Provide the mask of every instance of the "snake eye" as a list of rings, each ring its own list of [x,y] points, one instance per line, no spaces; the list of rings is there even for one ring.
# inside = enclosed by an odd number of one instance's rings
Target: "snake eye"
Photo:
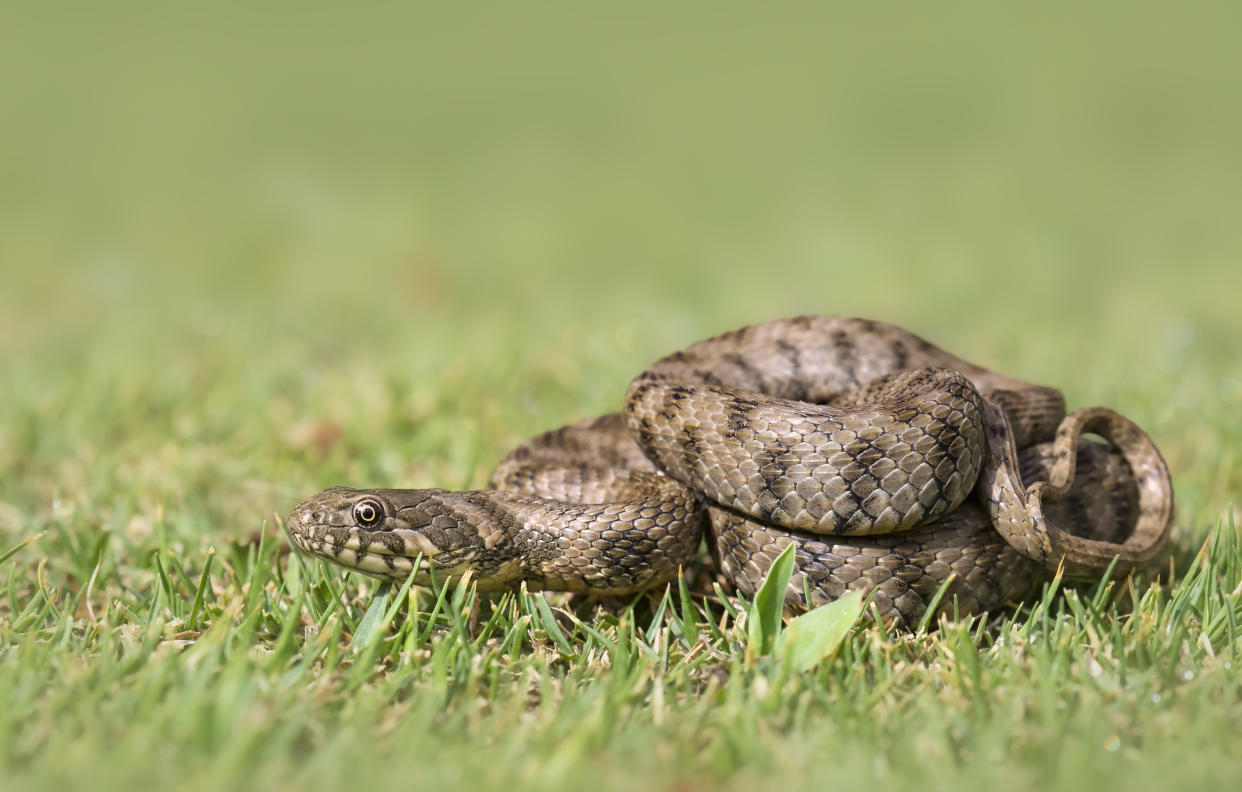
[[[365,528],[370,528],[380,523],[384,517],[383,507],[375,498],[364,498],[356,503],[353,508],[353,518],[358,525]]]

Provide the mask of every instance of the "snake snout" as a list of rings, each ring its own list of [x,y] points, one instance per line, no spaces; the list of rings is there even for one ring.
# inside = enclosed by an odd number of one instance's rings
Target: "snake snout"
[[[290,510],[286,524],[286,530],[294,541],[305,549],[308,543],[314,538],[335,527],[339,530],[348,526],[350,501],[339,488],[331,488],[305,500]]]
[[[302,508],[298,507],[290,514],[290,523],[294,524],[309,525],[322,523],[324,519],[324,511],[312,507]]]

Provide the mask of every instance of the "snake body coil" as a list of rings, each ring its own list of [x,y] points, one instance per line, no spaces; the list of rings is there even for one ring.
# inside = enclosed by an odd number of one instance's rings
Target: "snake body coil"
[[[653,364],[630,384],[624,412],[574,424],[530,439],[503,459],[485,491],[329,489],[295,507],[288,521],[288,536],[303,551],[377,577],[428,583],[433,569],[442,580],[470,573],[483,591],[528,588],[625,595],[669,580],[694,557],[705,529],[722,576],[750,596],[784,546],[795,543],[797,567],[785,599],[792,606],[824,603],[853,588],[873,592],[872,601],[886,619],[915,624],[945,581],[951,581],[943,605],[966,613],[993,609],[1022,597],[1046,568],[1096,576],[1114,562],[1123,570],[1146,563],[1162,548],[1172,518],[1172,493],[1168,470],[1151,440],[1127,419],[1102,407],[1066,414],[1059,391],[1012,379],[968,363],[900,328],[876,322],[838,317],[802,317],[752,326],[690,346]],[[1096,433],[1106,442],[1082,442],[1083,432]]]

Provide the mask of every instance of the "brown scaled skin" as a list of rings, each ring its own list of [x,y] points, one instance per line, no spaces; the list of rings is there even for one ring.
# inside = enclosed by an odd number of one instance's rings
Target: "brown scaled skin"
[[[1125,569],[1150,560],[1166,539],[1173,505],[1168,471],[1148,437],[1121,416],[1100,407],[1066,416],[1060,392],[989,372],[890,324],[837,317],[801,317],[749,327],[693,345],[656,362],[631,383],[624,413],[574,424],[536,437],[511,452],[498,466],[489,491],[329,489],[295,508],[287,524],[292,542],[304,551],[373,576],[404,581],[418,561],[417,583],[471,573],[481,590],[542,589],[624,595],[670,580],[694,555],[704,525],[724,576],[744,593],[752,594],[781,548],[793,541],[799,548],[786,602],[820,604],[852,589],[874,592],[874,603],[887,620],[915,624],[943,582],[952,581],[942,606],[969,612],[996,609],[1024,595],[1044,570],[1064,563],[1074,574],[1097,575],[1117,556]],[[1082,431],[1095,431],[1111,443],[1080,443]]]

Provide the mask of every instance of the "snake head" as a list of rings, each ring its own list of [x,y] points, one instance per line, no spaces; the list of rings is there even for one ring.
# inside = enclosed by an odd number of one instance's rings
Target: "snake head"
[[[479,541],[477,531],[463,523],[452,507],[452,494],[442,490],[361,490],[335,486],[307,499],[293,509],[288,518],[286,531],[292,543],[301,551],[373,577],[402,582],[415,572],[415,583],[429,584],[433,561],[442,578],[454,576],[454,569],[469,562]]]

